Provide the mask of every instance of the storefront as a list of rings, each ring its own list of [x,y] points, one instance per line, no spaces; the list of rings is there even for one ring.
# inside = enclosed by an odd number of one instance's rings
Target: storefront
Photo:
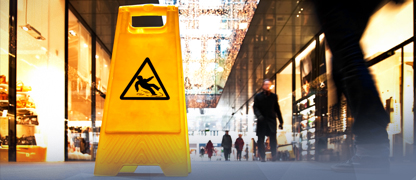
[[[110,59],[110,52],[76,12],[67,1],[24,0],[12,1],[1,1],[0,28],[1,32],[0,73],[0,138],[1,142],[0,153],[1,161],[33,162],[75,160],[94,160],[94,156],[97,146],[109,73]]]
[[[297,160],[338,161],[348,159],[353,151],[353,136],[351,130],[354,121],[344,96],[338,100],[336,96],[336,89],[332,79],[331,64],[331,51],[325,44],[325,34],[318,34],[307,43],[276,75],[276,92],[279,96],[283,117],[292,119],[293,147]],[[376,12],[371,19],[367,29],[362,38],[361,43],[366,60],[378,88],[383,105],[390,114],[391,122],[387,128],[390,140],[391,158],[395,160],[407,160],[412,159],[416,150],[414,142],[415,135],[414,110],[414,80],[413,63],[414,59],[413,6],[413,1],[406,1],[403,5],[399,6],[391,2],[385,5]]]

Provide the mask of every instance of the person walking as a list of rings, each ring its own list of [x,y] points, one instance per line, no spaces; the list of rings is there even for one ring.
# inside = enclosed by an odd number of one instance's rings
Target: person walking
[[[236,139],[235,143],[235,147],[237,151],[237,160],[240,161],[241,161],[242,149],[243,151],[244,145],[244,140],[242,138],[242,134],[237,135],[240,136]]]
[[[227,130],[226,129],[225,134],[222,139],[221,145],[224,149],[224,153],[225,161],[229,161],[229,156],[231,152],[232,144],[232,139],[230,135],[228,133],[230,132]]]
[[[247,162],[249,158],[249,149],[248,144],[245,149],[245,154],[244,156],[246,160]]]
[[[205,151],[204,147],[201,147],[200,149],[200,153],[201,161],[203,159],[205,152]]]
[[[271,80],[265,79],[262,86],[262,92],[255,95],[254,100],[254,106],[253,104],[254,113],[257,118],[257,125],[256,134],[258,137],[258,148],[260,157],[262,162],[265,162],[265,146],[264,144],[265,136],[270,136],[270,144],[272,156],[272,160],[275,161],[276,159],[276,153],[277,139],[276,141],[277,126],[276,115],[279,120],[279,129],[283,129],[283,120],[282,116],[278,102],[278,98],[276,94],[272,93],[270,89],[271,85]]]
[[[213,144],[210,139],[205,147],[205,149],[208,155],[209,160],[211,161],[211,159],[213,152],[213,147],[214,149]]]
[[[333,171],[352,172],[359,170],[368,171],[387,172],[390,167],[389,156],[390,152],[388,134],[386,130],[387,126],[390,121],[390,117],[384,108],[382,103],[374,81],[366,65],[360,44],[360,40],[371,16],[376,9],[382,4],[383,0],[365,0],[367,1],[353,0],[346,1],[340,0],[312,0],[315,8],[318,19],[321,24],[328,45],[333,55],[332,62],[332,74],[337,91],[338,98],[343,93],[346,98],[354,119],[352,130],[355,142],[356,152],[354,156],[346,162],[332,166]],[[403,0],[396,0],[395,3],[403,3]]]
[[[250,150],[251,148],[250,152],[253,156],[253,158],[252,158],[254,162],[256,159],[257,144],[254,138],[252,138],[251,141],[250,146]]]

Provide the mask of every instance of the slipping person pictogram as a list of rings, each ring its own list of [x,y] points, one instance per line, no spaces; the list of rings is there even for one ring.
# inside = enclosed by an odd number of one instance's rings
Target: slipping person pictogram
[[[139,90],[139,85],[143,88],[151,92],[152,95],[157,95],[153,89],[152,88],[156,89],[157,90],[161,89],[160,88],[154,84],[148,84],[148,82],[152,80],[155,77],[153,76],[147,79],[143,79],[142,75],[137,77],[138,81],[135,84],[135,88],[137,93]]]
[[[170,98],[161,80],[156,71],[149,58],[146,58],[134,75],[132,77],[126,88],[124,90],[119,99],[126,100],[169,100]]]

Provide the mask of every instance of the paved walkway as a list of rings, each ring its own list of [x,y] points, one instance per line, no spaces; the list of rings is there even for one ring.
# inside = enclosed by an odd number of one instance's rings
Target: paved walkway
[[[180,179],[213,180],[221,179],[228,180],[243,180],[247,179],[252,180],[280,179],[285,180],[327,180],[369,180],[373,179],[410,180],[416,180],[416,163],[393,163],[389,174],[369,174],[341,173],[331,172],[330,167],[334,163],[306,162],[261,162],[233,161],[229,162],[221,161],[192,161],[192,173],[187,177],[165,177],[159,167],[138,166],[135,173],[125,174],[120,173],[117,177],[97,177],[93,175],[94,169],[94,162],[71,162],[49,163],[0,163],[0,179],[40,179],[44,180],[51,179],[69,179],[73,180],[92,179],[126,179],[145,179],[149,180],[168,179]]]

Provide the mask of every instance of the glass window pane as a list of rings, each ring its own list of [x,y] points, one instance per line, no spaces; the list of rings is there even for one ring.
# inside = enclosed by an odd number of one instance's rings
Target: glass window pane
[[[391,123],[389,123],[387,130],[389,135],[390,143],[392,151],[390,153],[391,157],[396,149],[393,149],[394,144],[398,143],[393,136],[402,132],[401,123],[401,99],[400,95],[401,91],[400,89],[401,81],[401,49],[400,49],[396,51],[394,55],[374,65],[369,68],[372,74],[378,89],[379,94],[382,102],[385,108],[389,111]]]
[[[361,40],[361,44],[366,59],[370,59],[388,50],[393,46],[398,45],[404,41],[414,36],[413,31],[413,24],[414,26],[413,17],[413,1],[407,1],[402,5],[397,5],[392,1],[390,1],[373,15],[368,23],[367,28]]]
[[[93,145],[93,155],[95,158],[97,147],[98,149],[98,143],[101,124],[102,122],[104,106],[105,99],[104,98],[108,88],[108,84],[110,65],[110,56],[101,45],[100,43],[96,42],[96,54],[95,58],[96,64],[96,86],[97,92],[95,92],[96,94],[96,104],[95,125],[93,133],[92,131],[93,142],[91,142]]]
[[[414,42],[404,46],[404,70],[403,94],[404,98],[403,99],[403,124],[404,154],[405,157],[412,157],[412,154],[416,149],[413,149],[414,141],[414,93],[414,79],[413,81],[414,73],[413,65],[414,61],[414,51],[413,53],[414,47]]]
[[[295,80],[296,86],[296,100],[298,100],[310,94],[311,93],[310,89],[312,80],[312,60],[314,57],[314,50],[316,45],[316,41],[313,41],[312,43],[308,45],[306,49],[301,52],[295,59],[296,65],[296,82]]]
[[[8,83],[8,72],[9,56],[8,57],[9,46],[9,0],[2,0],[0,3],[0,162],[8,162],[8,135],[9,133],[7,113],[8,113],[8,90],[9,92]]]
[[[91,160],[91,151],[90,140],[92,135],[91,124],[91,78],[91,35],[81,23],[77,19],[72,12],[69,12],[68,26],[69,30],[68,39],[68,64],[69,68],[68,77],[68,128],[69,126],[68,135],[68,159],[77,160]]]
[[[279,133],[278,137],[284,136],[286,137],[286,141],[278,141],[279,144],[284,144],[284,142],[289,143],[292,141],[292,134],[291,136],[292,130],[292,68],[293,66],[291,62],[285,69],[278,74],[276,74],[276,93],[278,96],[278,101],[284,122],[284,133],[280,132],[277,133]]]
[[[16,114],[17,127],[16,131],[17,145],[17,161],[64,161],[64,146],[59,146],[65,142],[62,135],[64,124],[64,107],[65,102],[64,98],[65,76],[64,64],[65,54],[65,47],[63,35],[64,33],[64,10],[65,4],[64,0],[56,1],[32,0],[30,1],[18,0],[17,33],[17,89]],[[53,30],[49,27],[53,25]]]

